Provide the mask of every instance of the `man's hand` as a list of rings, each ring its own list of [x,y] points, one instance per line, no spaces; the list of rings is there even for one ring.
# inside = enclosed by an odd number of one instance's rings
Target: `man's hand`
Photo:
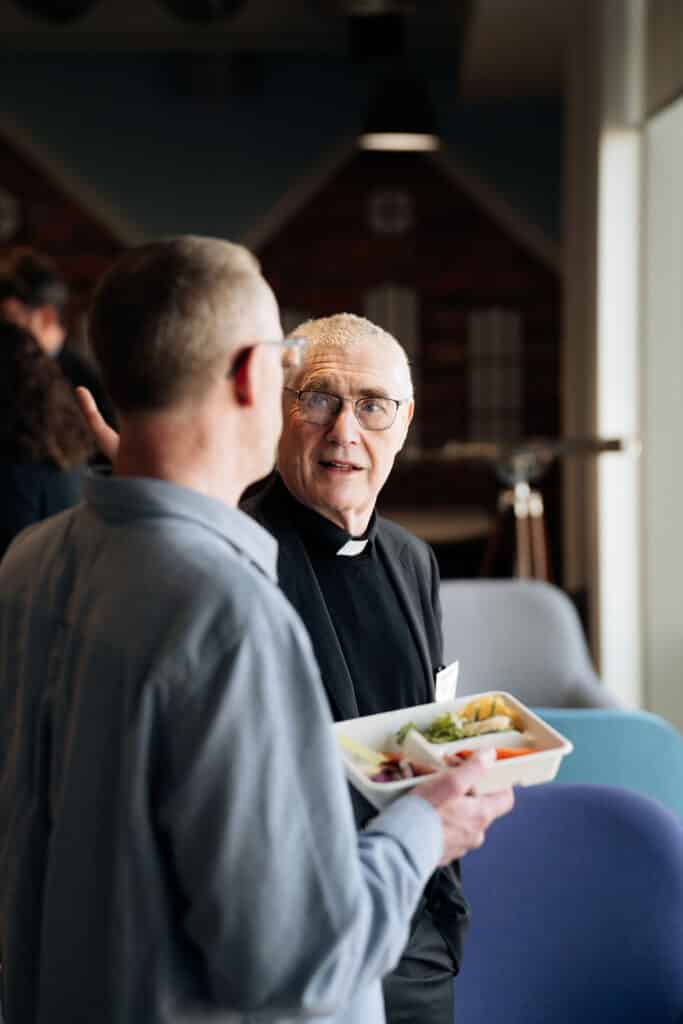
[[[511,810],[515,801],[511,787],[480,796],[474,796],[471,790],[495,761],[495,751],[488,750],[479,752],[462,764],[437,773],[411,791],[413,795],[423,798],[435,808],[441,817],[444,843],[441,864],[446,864],[483,844],[486,830],[495,819]]]
[[[75,390],[77,400],[82,413],[97,445],[104,456],[113,462],[118,452],[119,444],[119,434],[106,423],[99,411],[96,403],[90,391],[86,387],[78,386]]]

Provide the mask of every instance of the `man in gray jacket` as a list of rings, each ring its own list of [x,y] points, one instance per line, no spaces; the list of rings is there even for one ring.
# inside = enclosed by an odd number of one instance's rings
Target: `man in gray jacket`
[[[281,353],[296,353],[296,343],[283,343],[277,304],[247,251],[216,240],[188,238],[138,248],[123,256],[100,286],[91,317],[92,341],[122,428],[113,477],[91,476],[83,505],[27,531],[14,542],[0,569],[0,940],[3,1006],[7,1024],[156,1024],[320,1019],[348,1024],[379,1024],[383,1019],[380,980],[399,958],[421,890],[434,868],[480,844],[488,824],[512,805],[510,791],[483,797],[468,795],[484,768],[479,758],[439,774],[383,813],[359,837],[331,735],[330,718],[308,636],[275,583],[276,543],[235,507],[243,488],[270,468],[280,428]]]

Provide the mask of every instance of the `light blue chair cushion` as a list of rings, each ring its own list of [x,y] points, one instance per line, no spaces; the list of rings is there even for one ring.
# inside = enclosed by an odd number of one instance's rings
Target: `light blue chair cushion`
[[[535,708],[535,712],[574,743],[574,752],[562,760],[557,780],[569,783],[594,783],[621,786],[659,800],[683,819],[683,738],[674,727],[662,718],[649,712],[608,709],[577,709]]]

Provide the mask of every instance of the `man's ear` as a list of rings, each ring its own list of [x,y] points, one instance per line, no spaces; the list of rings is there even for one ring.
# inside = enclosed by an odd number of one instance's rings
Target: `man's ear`
[[[251,346],[238,355],[234,372],[230,378],[233,382],[234,393],[238,405],[245,406],[252,405],[254,400],[254,355],[255,347]]]
[[[415,405],[414,399],[411,399],[407,405],[403,437],[398,450],[400,451],[403,447],[405,443],[408,431],[414,415]]]

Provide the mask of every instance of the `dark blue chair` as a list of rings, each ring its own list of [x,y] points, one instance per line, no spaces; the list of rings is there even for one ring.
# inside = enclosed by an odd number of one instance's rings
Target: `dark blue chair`
[[[622,786],[658,800],[683,819],[683,738],[671,724],[659,716],[648,712],[623,710],[535,708],[537,714],[574,743],[574,753],[562,760],[557,777],[557,781],[571,783],[592,783]]]
[[[463,881],[473,918],[461,971],[455,984],[457,1024],[680,1024],[683,1020],[683,825],[676,816],[651,799],[618,787],[552,784],[517,790],[516,809],[490,827],[484,846],[462,860]]]

